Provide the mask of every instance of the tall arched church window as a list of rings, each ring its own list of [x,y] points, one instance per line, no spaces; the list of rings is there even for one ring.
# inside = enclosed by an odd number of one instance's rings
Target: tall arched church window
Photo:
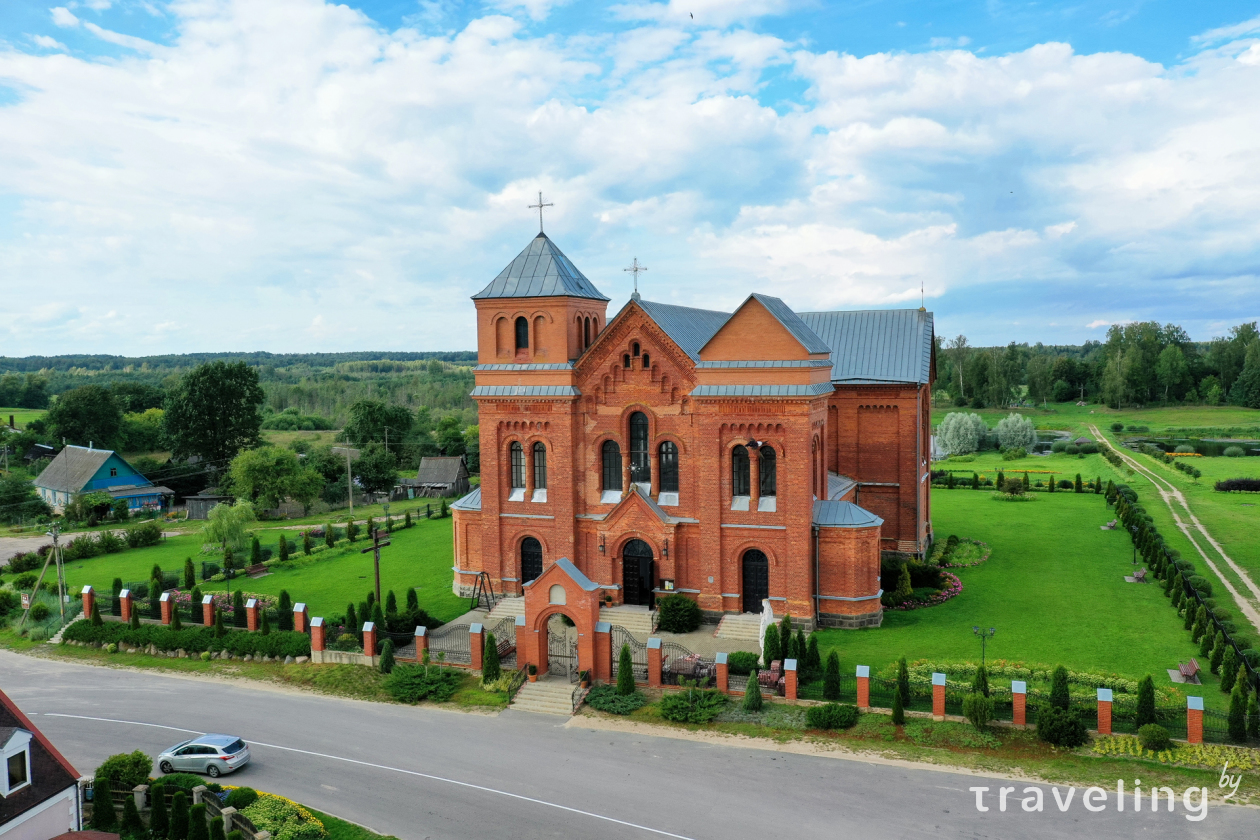
[[[529,321],[522,316],[515,319],[515,346],[518,351],[529,347]]]
[[[649,424],[646,416],[641,412],[635,412],[629,417],[631,473],[631,481],[637,483],[651,483],[648,443]]]
[[[731,461],[733,496],[750,496],[750,465],[748,452],[745,446],[739,445],[732,450]]]
[[[584,320],[583,331],[583,347],[589,347],[591,340],[591,319],[587,316]]]
[[[631,358],[629,354],[623,354],[623,368],[628,369],[631,367]]]
[[[622,460],[619,446],[615,441],[609,440],[602,445],[602,490],[607,491],[622,491]]]
[[[640,356],[640,344],[637,342],[632,342],[632,354],[635,358]]]
[[[648,353],[643,353],[642,358],[642,367],[646,370],[650,368],[650,357]]]
[[[541,442],[536,442],[533,444],[534,474],[534,486],[536,490],[543,490],[547,489],[547,455],[546,446]]]
[[[777,496],[777,458],[775,450],[769,446],[762,446],[759,452],[760,462],[759,466],[760,474],[760,485],[759,492],[762,497]]]
[[[665,493],[679,493],[679,459],[677,445],[670,441],[664,441],[659,448],[660,478],[660,492]]]
[[[521,442],[513,442],[510,447],[510,467],[511,489],[523,489],[525,486],[525,461],[523,448]]]

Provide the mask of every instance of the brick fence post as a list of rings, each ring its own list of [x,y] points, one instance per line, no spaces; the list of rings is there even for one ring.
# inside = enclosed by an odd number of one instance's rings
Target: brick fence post
[[[1111,689],[1105,688],[1097,688],[1097,730],[1099,735],[1112,735],[1112,709],[1113,693]]]
[[[233,807],[229,806],[223,808],[220,813],[223,820],[223,828],[225,836],[233,830],[233,823],[237,810]]]
[[[1187,741],[1191,744],[1203,744],[1203,715],[1204,705],[1202,697],[1190,696],[1187,699]]]
[[[1026,701],[1027,687],[1025,681],[1016,681],[1012,680],[1012,687],[1013,713],[1013,723],[1021,727],[1026,725]]]
[[[856,670],[857,693],[856,700],[856,704],[859,709],[870,709],[869,688],[869,666],[863,665],[857,665]]]
[[[215,610],[214,599],[212,595],[203,595],[201,606],[202,606],[202,614],[203,626],[208,627],[213,627],[215,620]]]
[[[134,607],[134,599],[129,589],[124,589],[119,592],[120,614],[121,618],[124,623],[129,623],[131,618],[131,614]]]
[[[373,622],[367,621],[362,626],[362,637],[363,653],[369,660],[369,665],[374,664],[374,657],[376,656],[377,644],[377,630]]]
[[[203,804],[204,800],[204,796],[208,789],[205,785],[198,785],[192,789],[192,805]]]
[[[311,622],[311,649],[312,653],[311,660],[313,664],[319,664],[323,662],[323,653],[325,649],[325,632],[324,619],[321,617],[314,617]]]
[[[595,660],[592,678],[597,681],[610,682],[612,677],[611,623],[603,621],[598,621],[595,626],[594,652]],[[524,616],[519,616],[520,626],[524,626]]]
[[[723,694],[729,694],[729,673],[728,654],[725,652],[718,652],[715,657],[716,665],[716,687],[719,692]]]
[[[427,628],[424,626],[417,626],[414,631],[414,635],[416,654],[416,661],[421,663],[424,659],[424,655],[428,648]]]
[[[309,625],[309,617],[307,607],[305,603],[296,603],[293,609],[293,628],[295,632],[306,633]]]
[[[85,585],[82,589],[81,595],[82,597],[82,606],[85,617],[90,619],[95,602],[95,593],[94,588],[90,585]]]
[[[159,600],[160,604],[161,625],[170,625],[172,622],[174,607],[173,599],[171,593],[168,591],[162,593]]]
[[[795,702],[797,699],[798,686],[797,659],[787,659],[784,661],[785,691],[785,697],[788,701]]]
[[[471,658],[471,668],[474,670],[481,670],[483,665],[485,642],[485,634],[483,625],[480,623],[474,623],[469,626],[469,635]]]
[[[256,632],[259,628],[259,607],[257,599],[252,598],[245,602],[247,625],[248,632]]]
[[[943,720],[945,716],[946,676],[944,673],[936,672],[932,674],[933,696],[933,708],[932,713],[935,719],[939,720]],[[908,698],[903,698],[903,702],[908,702]]]
[[[662,662],[661,639],[656,637],[650,637],[647,642],[648,670],[648,685],[652,688],[659,688],[662,684]]]
[[[134,787],[132,793],[135,804],[138,811],[143,812],[146,806],[146,800],[149,789],[149,784],[139,785]]]

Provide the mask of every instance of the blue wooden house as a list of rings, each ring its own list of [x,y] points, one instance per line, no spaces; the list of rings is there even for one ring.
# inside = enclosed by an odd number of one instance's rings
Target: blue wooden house
[[[113,451],[68,445],[56,456],[33,482],[38,493],[56,513],[61,513],[75,495],[101,491],[116,499],[126,499],[132,512],[165,510],[174,496],[174,492],[163,486],[155,485]]]

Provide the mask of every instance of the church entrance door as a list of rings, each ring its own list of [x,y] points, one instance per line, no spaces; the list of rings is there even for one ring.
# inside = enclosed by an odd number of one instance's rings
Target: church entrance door
[[[750,613],[760,613],[762,609],[762,601],[769,597],[768,560],[763,551],[756,549],[750,549],[744,553],[742,561],[742,584],[743,612]]]
[[[543,557],[542,548],[539,540],[533,537],[526,537],[521,544],[521,584],[529,583],[541,575],[543,568]]]
[[[625,604],[652,606],[654,600],[652,591],[654,587],[654,557],[651,547],[644,541],[636,539],[627,543],[623,550],[623,599]]]

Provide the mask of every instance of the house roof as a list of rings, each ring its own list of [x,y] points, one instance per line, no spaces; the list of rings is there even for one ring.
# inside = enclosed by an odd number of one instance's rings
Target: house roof
[[[847,384],[912,383],[923,384],[930,382],[933,332],[933,314],[922,310],[866,310],[800,313],[800,317],[830,348],[832,364],[832,381]]]
[[[809,385],[704,385],[695,387],[690,394],[694,397],[814,397],[833,392],[834,388],[830,383],[818,383]]]
[[[756,300],[764,306],[805,348],[810,354],[825,353],[830,353],[832,349],[830,345],[817,335],[813,329],[803,321],[801,317],[789,307],[779,298],[758,293],[754,293],[749,296],[749,300]]]
[[[841,497],[846,494],[857,485],[857,481],[849,477],[828,471],[828,499],[833,500],[837,500]]]
[[[0,690],[0,728],[12,730],[24,730],[31,733],[30,754],[30,784],[6,797],[0,797],[0,826],[5,824],[65,790],[77,784],[79,773],[70,763],[34,725],[9,697]]]
[[[555,565],[561,569],[581,588],[585,591],[593,591],[599,588],[598,584],[594,583],[582,572],[566,557],[562,557],[556,561]]]
[[[455,484],[460,478],[468,475],[464,459],[459,456],[431,456],[422,458],[417,474],[417,483],[422,484]]]
[[[110,450],[90,449],[78,446],[67,445],[48,465],[34,481],[35,486],[61,492],[78,493],[89,483],[94,475],[114,453]]]
[[[472,299],[547,297],[562,296],[608,300],[576,267],[544,233],[540,232],[520,254],[500,272],[498,276]]]
[[[730,313],[639,300],[637,303],[667,336],[694,361],[700,362],[699,351],[726,322],[731,317]]]
[[[820,527],[853,528],[879,527],[883,522],[882,518],[851,502],[834,500],[819,500],[814,502],[813,524]]]
[[[470,493],[456,501],[451,505],[451,509],[477,511],[481,511],[481,488],[478,484]]]
[[[104,492],[108,492],[114,499],[156,495],[173,496],[175,492],[166,486],[147,484],[145,485],[137,485],[115,486],[107,488]]]
[[[579,390],[572,386],[546,385],[542,386],[506,385],[477,385],[470,393],[470,397],[505,397],[518,396],[541,397],[572,397],[581,395]]]

